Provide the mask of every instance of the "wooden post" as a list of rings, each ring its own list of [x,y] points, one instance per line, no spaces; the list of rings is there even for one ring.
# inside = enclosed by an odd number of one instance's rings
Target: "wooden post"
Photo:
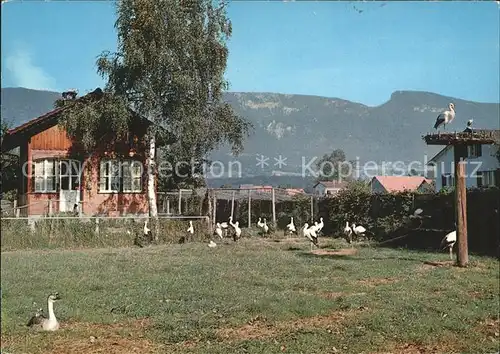
[[[13,208],[15,217],[19,217],[16,215],[18,214],[17,209],[18,209],[17,206],[17,200],[14,200],[13,203]]]
[[[51,216],[53,215],[53,206],[52,201],[50,198],[48,201],[48,215]]]
[[[182,213],[182,191],[183,190],[179,189],[178,200],[178,214],[181,215]]]
[[[310,202],[310,208],[311,218],[311,222],[314,223],[314,197],[315,196],[311,195]]]
[[[273,225],[276,225],[276,217],[275,200],[275,190],[276,189],[272,188],[272,217]]]
[[[248,228],[252,227],[251,226],[251,191],[249,188],[248,193]]]
[[[235,196],[235,192],[233,189],[232,193],[231,208],[231,219],[233,219],[234,215],[234,208]]]
[[[167,196],[165,193],[163,198],[162,205],[162,209],[163,213],[166,213],[167,207]]]
[[[170,215],[171,214],[170,209],[170,201],[167,197],[166,202],[166,211],[167,215]]]
[[[79,217],[82,217],[83,213],[83,201],[79,201],[78,212]]]
[[[208,211],[207,209],[208,214],[207,218],[210,232],[213,234],[215,225],[212,222],[212,212],[213,214],[212,207],[212,201],[211,199],[212,195],[212,191],[208,189],[207,190],[206,192],[207,206]]]
[[[458,245],[457,260],[459,267],[465,267],[468,263],[468,245],[467,222],[466,186],[466,162],[459,162],[455,168],[455,186],[456,206],[457,228],[457,241]]]
[[[99,235],[99,218],[96,218],[95,223],[96,223],[95,227],[95,231],[96,235]]]
[[[217,202],[217,198],[215,193],[213,193],[213,219],[212,224],[215,225],[216,223],[216,216]]]

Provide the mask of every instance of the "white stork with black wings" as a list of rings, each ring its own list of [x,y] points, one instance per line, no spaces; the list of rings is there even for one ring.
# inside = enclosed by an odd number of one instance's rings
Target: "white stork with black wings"
[[[443,125],[445,130],[446,124],[447,124],[451,123],[455,117],[455,107],[453,103],[449,103],[448,108],[449,109],[445,111],[438,115],[434,127],[437,130],[439,126]]]

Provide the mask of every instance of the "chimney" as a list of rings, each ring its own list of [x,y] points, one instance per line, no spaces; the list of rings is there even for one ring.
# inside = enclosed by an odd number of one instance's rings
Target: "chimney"
[[[66,100],[66,99],[71,100],[75,100],[78,93],[79,92],[75,89],[70,89],[62,93],[62,98]]]

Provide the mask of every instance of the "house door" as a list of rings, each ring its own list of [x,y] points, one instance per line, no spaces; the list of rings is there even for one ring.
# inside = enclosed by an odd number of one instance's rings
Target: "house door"
[[[80,167],[81,165],[79,161],[70,159],[66,160],[60,160],[59,164],[60,180],[60,195],[59,212],[72,212],[77,204],[78,207],[80,200]]]

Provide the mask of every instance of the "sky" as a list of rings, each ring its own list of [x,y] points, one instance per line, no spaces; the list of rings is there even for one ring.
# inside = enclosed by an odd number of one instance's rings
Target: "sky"
[[[247,92],[271,92],[336,97],[375,106],[386,102],[394,91],[403,90],[429,91],[452,97],[481,102],[500,102],[500,66],[499,53],[500,31],[500,6],[495,2],[326,2],[298,1],[232,1],[228,13],[233,25],[233,35],[228,45],[229,55],[226,76],[230,83],[230,91]],[[1,87],[22,87],[60,91],[75,87],[82,93],[104,86],[104,80],[96,74],[95,59],[104,50],[116,50],[115,3],[110,1],[59,1],[11,0],[1,5]]]

